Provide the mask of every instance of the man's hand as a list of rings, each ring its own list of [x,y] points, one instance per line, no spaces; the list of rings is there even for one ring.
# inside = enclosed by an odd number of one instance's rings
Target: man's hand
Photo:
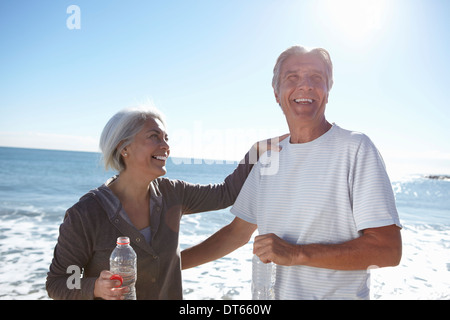
[[[294,259],[296,252],[296,245],[291,244],[280,238],[276,235],[272,233],[267,234],[256,236],[254,240],[253,253],[257,255],[263,263],[273,262],[279,265],[289,266],[293,265]]]

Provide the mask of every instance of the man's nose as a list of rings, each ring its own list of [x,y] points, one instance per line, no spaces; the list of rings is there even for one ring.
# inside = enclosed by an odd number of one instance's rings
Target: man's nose
[[[297,86],[299,89],[306,90],[311,90],[312,88],[312,83],[310,78],[306,76],[304,77],[303,77],[298,81]]]

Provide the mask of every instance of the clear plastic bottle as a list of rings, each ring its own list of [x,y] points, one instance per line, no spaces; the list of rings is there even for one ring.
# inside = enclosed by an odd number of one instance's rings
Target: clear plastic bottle
[[[113,251],[110,257],[110,271],[121,276],[123,280],[122,287],[128,286],[130,290],[125,294],[124,299],[127,300],[136,300],[136,295],[135,286],[137,275],[137,257],[135,252],[130,245],[130,241],[128,237],[117,237],[117,246]]]
[[[272,263],[268,263],[266,264],[261,261],[257,255],[254,255],[252,261],[252,300],[275,300],[275,292],[276,270],[276,264]]]

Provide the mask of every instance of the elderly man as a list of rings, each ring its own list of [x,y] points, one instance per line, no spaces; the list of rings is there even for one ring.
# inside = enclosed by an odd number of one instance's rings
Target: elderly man
[[[369,267],[395,266],[400,262],[402,246],[399,221],[392,189],[382,158],[369,138],[363,134],[342,129],[326,120],[325,109],[333,82],[331,58],[325,49],[308,49],[295,45],[283,52],[278,59],[274,68],[273,85],[276,100],[282,109],[289,127],[290,137],[280,143],[282,149],[277,158],[278,171],[274,174],[263,174],[267,159],[255,165],[231,211],[237,218],[202,243],[183,252],[182,257],[183,268],[188,268],[221,257],[246,243],[257,227],[260,235],[255,237],[253,251],[264,263],[273,262],[277,264],[276,299],[368,299],[370,295],[368,285]]]

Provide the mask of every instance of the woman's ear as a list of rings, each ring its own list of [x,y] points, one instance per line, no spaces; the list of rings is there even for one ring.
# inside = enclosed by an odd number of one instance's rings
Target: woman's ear
[[[121,154],[123,157],[127,157],[128,155],[128,151],[127,147],[126,147],[122,149]]]
[[[128,150],[126,146],[125,148],[123,148],[120,152],[121,156],[123,157],[127,157],[128,155]],[[116,149],[117,151],[120,150],[121,146],[123,145],[124,141],[122,141],[117,145]]]

